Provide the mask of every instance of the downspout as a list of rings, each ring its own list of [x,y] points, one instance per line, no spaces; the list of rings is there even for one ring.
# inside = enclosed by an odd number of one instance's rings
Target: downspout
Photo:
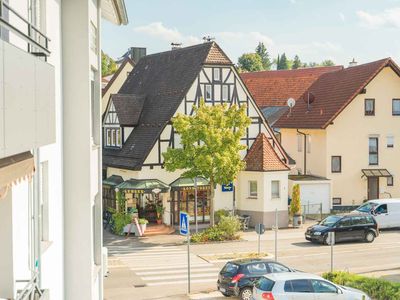
[[[307,159],[307,143],[306,138],[307,140],[307,134],[306,134],[303,132],[299,131],[299,129],[296,129],[297,133],[303,135],[304,137],[304,166],[303,175],[306,175]]]

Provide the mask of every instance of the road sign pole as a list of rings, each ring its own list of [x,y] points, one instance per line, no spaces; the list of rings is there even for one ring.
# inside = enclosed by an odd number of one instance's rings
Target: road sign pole
[[[197,177],[195,177],[194,180],[195,197],[195,232],[198,233],[198,214],[197,209],[198,211],[197,204]]]
[[[188,293],[189,295],[191,291],[190,280],[191,282],[190,275],[190,230],[187,235],[187,251],[188,267]]]
[[[329,240],[328,238],[331,248],[331,272],[333,272],[334,257],[333,252],[333,247],[335,243],[335,233],[333,232],[329,232],[328,234]]]
[[[258,254],[260,254],[260,246],[261,248],[260,242],[260,238],[261,234],[258,234]]]
[[[275,250],[275,261],[277,261],[278,257],[277,242],[278,236],[277,238],[278,230],[278,211],[276,208],[275,213],[275,229],[274,227],[275,233],[275,244],[274,242]]]

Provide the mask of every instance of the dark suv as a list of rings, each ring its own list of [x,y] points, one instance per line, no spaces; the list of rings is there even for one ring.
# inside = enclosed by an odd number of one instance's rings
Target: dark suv
[[[329,244],[328,237],[328,232],[335,232],[335,242],[348,241],[363,240],[370,243],[380,234],[376,220],[371,215],[356,213],[350,213],[352,214],[340,215],[330,215],[319,223],[308,228],[305,234],[306,240],[328,244]]]
[[[292,272],[296,271],[272,260],[256,259],[242,259],[233,261],[227,262],[220,272],[217,283],[218,289],[225,297],[234,296],[240,296],[240,299],[244,300],[248,300],[252,299],[252,291],[255,281],[264,275],[269,273]]]

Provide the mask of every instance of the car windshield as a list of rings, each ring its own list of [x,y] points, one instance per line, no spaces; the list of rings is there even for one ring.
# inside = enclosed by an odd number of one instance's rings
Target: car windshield
[[[377,204],[372,202],[368,202],[366,203],[365,203],[356,209],[357,211],[364,212],[368,213],[372,211]]]
[[[236,275],[237,272],[239,268],[239,266],[235,264],[229,263],[227,263],[222,270],[221,273],[228,276],[232,276]]]
[[[335,224],[336,224],[337,221],[341,219],[341,217],[339,216],[329,216],[322,221],[318,224],[324,226],[331,227]]]

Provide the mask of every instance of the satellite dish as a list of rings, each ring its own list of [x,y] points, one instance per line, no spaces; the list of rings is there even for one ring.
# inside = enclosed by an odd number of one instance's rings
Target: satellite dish
[[[294,107],[296,103],[295,99],[291,98],[290,97],[287,101],[287,104],[289,108],[293,108]]]

